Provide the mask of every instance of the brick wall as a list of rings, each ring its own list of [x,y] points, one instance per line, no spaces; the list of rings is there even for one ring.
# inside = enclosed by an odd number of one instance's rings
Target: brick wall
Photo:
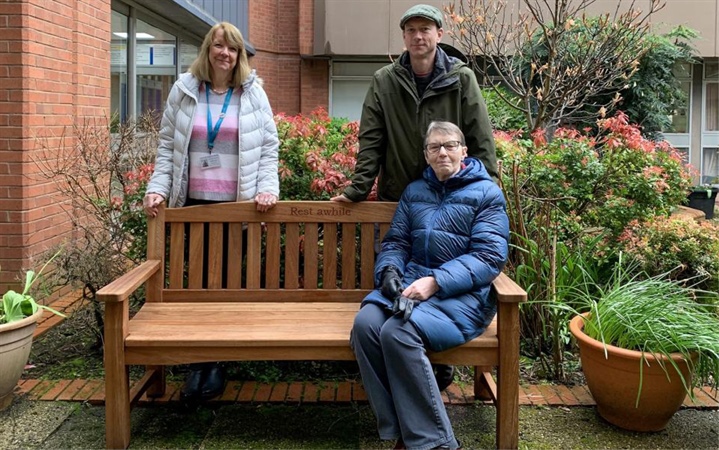
[[[305,55],[311,55],[312,48],[314,5],[314,0],[252,0],[250,3],[249,38],[259,52],[252,63],[264,83],[274,113],[296,114],[302,112],[308,112],[319,106],[328,107],[328,61],[308,59]]]
[[[63,199],[59,198],[54,182],[39,177],[38,158],[47,154],[41,147],[53,148],[62,145],[73,145],[72,126],[81,123],[88,117],[107,117],[110,105],[109,50],[110,20],[110,0],[0,1],[0,293],[10,286],[17,287],[16,279],[22,269],[30,268],[35,257],[67,237],[71,230],[68,215],[62,210]]]

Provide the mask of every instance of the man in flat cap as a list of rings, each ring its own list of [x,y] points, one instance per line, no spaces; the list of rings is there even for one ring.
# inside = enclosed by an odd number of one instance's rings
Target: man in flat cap
[[[352,183],[334,201],[361,201],[366,199],[378,176],[378,199],[386,201],[398,201],[405,188],[409,183],[422,177],[422,172],[427,165],[423,153],[423,134],[432,120],[450,121],[459,126],[466,138],[468,156],[477,158],[483,163],[491,176],[497,177],[496,155],[489,116],[475,76],[463,54],[452,46],[440,43],[443,33],[443,13],[434,6],[419,4],[408,9],[401,18],[400,25],[406,50],[391,64],[380,69],[375,73],[364,102],[360,124],[359,141],[360,147]]]

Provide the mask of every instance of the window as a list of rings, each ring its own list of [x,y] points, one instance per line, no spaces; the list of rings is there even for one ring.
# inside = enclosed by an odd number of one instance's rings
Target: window
[[[702,167],[701,174],[702,172],[701,183],[719,184],[719,148],[706,147],[703,148],[702,161]]]
[[[150,23],[151,17],[140,12],[135,12],[141,17],[135,18],[131,8],[123,5],[113,5],[111,20],[111,110],[114,121],[125,122],[131,117],[136,117],[151,111],[161,114],[170,91],[177,78],[177,74],[187,70],[198,54],[199,41],[193,37],[184,35],[182,30],[170,31],[171,27],[166,24]],[[128,61],[128,55],[135,54],[134,61]],[[127,35],[134,32],[134,36]]]
[[[138,19],[137,23],[136,46],[137,87],[136,91],[138,116],[155,111],[161,113],[164,109],[164,103],[176,78],[177,67],[176,44],[177,40],[175,36]]]
[[[331,68],[331,83],[330,114],[334,117],[342,117],[351,120],[359,120],[361,115],[363,103],[375,71],[388,64],[387,62],[367,62],[355,61],[353,62],[333,62]]]
[[[111,112],[113,119],[122,122],[126,121],[128,116],[127,105],[127,47],[128,17],[125,15],[113,10],[111,18]]]
[[[715,81],[707,81],[705,84],[705,131],[710,132],[714,132],[719,131],[719,82]]]

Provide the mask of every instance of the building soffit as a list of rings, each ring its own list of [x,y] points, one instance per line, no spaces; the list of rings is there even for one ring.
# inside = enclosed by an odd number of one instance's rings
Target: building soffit
[[[201,41],[212,26],[218,22],[218,20],[190,0],[166,0],[162,1],[152,0],[121,0],[122,2],[146,11],[162,18],[173,24],[187,33],[196,37]]]

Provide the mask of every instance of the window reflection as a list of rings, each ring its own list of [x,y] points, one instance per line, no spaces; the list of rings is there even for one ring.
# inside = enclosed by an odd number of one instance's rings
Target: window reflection
[[[111,22],[111,111],[113,124],[113,128],[116,128],[118,122],[122,122],[126,121],[128,115],[127,106],[127,46],[128,42],[126,38],[128,26],[127,22],[128,17],[116,11],[112,11]]]
[[[138,117],[148,113],[161,113],[164,109],[164,103],[176,78],[176,70],[177,60],[175,36],[138,19],[136,40],[137,44],[136,59],[137,81],[137,90],[136,88]]]

